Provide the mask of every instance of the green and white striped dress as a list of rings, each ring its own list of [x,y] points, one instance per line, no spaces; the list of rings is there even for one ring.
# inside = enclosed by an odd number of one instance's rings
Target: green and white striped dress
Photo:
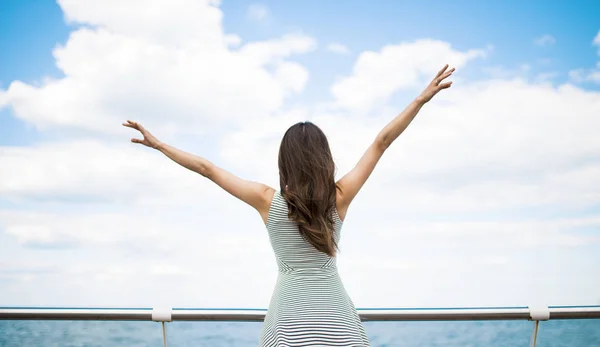
[[[369,346],[369,342],[355,307],[344,287],[337,270],[335,257],[330,257],[316,249],[300,235],[296,221],[289,220],[287,203],[278,190],[274,195],[266,225],[279,269],[278,278],[265,319],[260,342],[261,347],[330,346]],[[342,223],[336,211],[334,211],[334,238],[339,242]]]

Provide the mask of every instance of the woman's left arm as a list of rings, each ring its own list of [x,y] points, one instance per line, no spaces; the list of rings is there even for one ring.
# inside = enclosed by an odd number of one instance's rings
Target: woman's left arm
[[[139,143],[158,150],[175,162],[186,168],[199,174],[209,179],[226,191],[232,195],[253,207],[259,212],[264,222],[266,223],[271,202],[275,190],[268,186],[257,182],[245,180],[238,177],[224,169],[217,166],[205,158],[186,152],[159,141],[139,123],[128,121],[122,125],[138,130],[143,135],[143,139],[132,138],[131,141],[135,143]]]

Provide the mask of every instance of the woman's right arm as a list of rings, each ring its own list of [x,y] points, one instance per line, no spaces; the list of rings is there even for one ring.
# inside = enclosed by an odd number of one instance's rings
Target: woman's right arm
[[[394,141],[409,125],[423,106],[426,103],[441,90],[451,87],[452,82],[441,83],[443,80],[452,75],[454,68],[447,71],[448,64],[438,72],[436,76],[422,93],[412,102],[396,117],[380,131],[373,143],[371,144],[353,169],[341,178],[337,183],[338,189],[336,205],[340,219],[344,220],[349,206],[352,201],[369,177],[381,157],[386,150]]]
[[[269,209],[275,189],[260,183],[243,179],[216,165],[204,158],[184,151],[159,141],[147,130],[139,123],[131,121],[127,121],[124,126],[137,130],[142,134],[143,139],[132,138],[131,142],[142,144],[148,147],[158,150],[178,164],[207,178],[232,195],[253,207],[259,212],[265,224],[267,222]]]

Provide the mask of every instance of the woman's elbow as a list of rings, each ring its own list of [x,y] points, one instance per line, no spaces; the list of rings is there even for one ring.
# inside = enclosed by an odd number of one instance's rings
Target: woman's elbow
[[[377,150],[377,151],[382,153],[386,151],[389,146],[392,143],[383,136],[378,136],[373,143],[374,148]]]
[[[200,161],[196,163],[195,163],[194,167],[191,169],[204,177],[209,178],[209,179],[214,176],[214,165],[208,162],[204,162]]]

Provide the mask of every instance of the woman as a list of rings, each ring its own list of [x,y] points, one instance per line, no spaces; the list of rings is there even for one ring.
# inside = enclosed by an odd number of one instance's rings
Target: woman
[[[309,122],[298,123],[288,129],[281,142],[278,161],[280,178],[280,189],[276,190],[266,185],[241,179],[201,157],[192,155],[160,142],[138,123],[128,121],[122,125],[141,131],[143,139],[131,139],[135,143],[139,143],[158,150],[177,163],[204,176],[257,210],[266,226],[279,269],[278,279],[264,323],[261,338],[261,346],[369,346],[369,342],[354,305],[344,288],[336,268],[336,253],[342,224],[350,204],[368,178],[386,149],[403,132],[425,103],[441,90],[450,87],[452,82],[442,82],[454,72],[445,65],[422,93],[400,114],[381,131],[353,169],[338,181],[334,181],[334,164],[327,139],[318,127]]]

